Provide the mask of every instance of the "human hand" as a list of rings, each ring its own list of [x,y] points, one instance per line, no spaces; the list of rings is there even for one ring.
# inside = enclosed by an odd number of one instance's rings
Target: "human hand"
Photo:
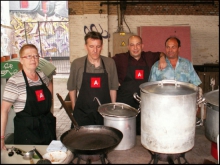
[[[166,62],[159,62],[158,67],[159,70],[162,70],[166,68],[167,64]]]
[[[165,56],[166,55],[162,52],[161,51],[160,58],[158,65],[158,69],[161,70],[165,69],[167,65]]]

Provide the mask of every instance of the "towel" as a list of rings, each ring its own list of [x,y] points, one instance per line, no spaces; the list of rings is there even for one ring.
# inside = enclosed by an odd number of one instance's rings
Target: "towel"
[[[67,149],[63,144],[61,141],[57,140],[53,140],[49,145],[47,148],[47,152],[60,151],[66,152],[67,150]]]

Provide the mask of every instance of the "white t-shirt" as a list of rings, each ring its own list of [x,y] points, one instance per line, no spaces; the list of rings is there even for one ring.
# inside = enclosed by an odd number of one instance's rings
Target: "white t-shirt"
[[[2,100],[13,103],[14,110],[15,112],[19,112],[23,110],[25,106],[27,97],[26,90],[26,86],[24,78],[21,69],[20,71],[11,77],[10,77],[6,83],[6,85],[4,91]],[[49,84],[49,79],[43,72],[39,71],[37,71],[40,76],[47,87]],[[42,85],[40,78],[36,81],[33,81],[28,78],[27,78],[29,85],[29,86]]]

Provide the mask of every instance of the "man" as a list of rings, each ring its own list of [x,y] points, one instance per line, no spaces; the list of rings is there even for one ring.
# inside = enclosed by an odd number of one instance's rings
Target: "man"
[[[116,67],[113,59],[100,55],[103,45],[103,39],[100,33],[92,31],[88,32],[84,38],[85,40],[85,48],[88,54],[86,56],[76,59],[72,62],[71,67],[69,78],[67,84],[67,88],[69,92],[70,99],[72,103],[73,115],[79,126],[88,125],[103,125],[103,117],[99,114],[98,109],[99,105],[97,101],[93,101],[96,96],[102,104],[112,102],[116,102],[116,91],[118,88],[118,80]],[[73,125],[70,127],[73,128]]]
[[[165,55],[164,53],[156,52],[149,52],[151,51],[146,52],[142,51],[144,46],[142,42],[142,38],[137,35],[133,35],[129,37],[128,42],[128,52],[124,53],[117,54],[112,58],[114,59],[116,64],[119,81],[119,88],[117,92],[117,100],[115,101],[125,103],[135,108],[139,108],[139,104],[133,97],[134,92],[139,94],[140,96],[140,92],[139,85],[145,82],[147,82],[149,75],[151,67],[161,56],[161,64],[160,68],[165,68],[166,66],[165,59]],[[139,113],[136,119],[136,134],[140,136],[140,115]]]
[[[179,56],[179,55],[181,44],[180,40],[176,37],[170,37],[165,40],[166,57],[167,67],[164,69],[162,71],[157,68],[158,62],[155,63],[152,67],[151,72],[149,77],[149,81],[160,81],[165,79],[174,80],[175,80],[183,82],[191,83],[197,86],[201,84],[201,81],[193,67],[192,63],[188,60]]]

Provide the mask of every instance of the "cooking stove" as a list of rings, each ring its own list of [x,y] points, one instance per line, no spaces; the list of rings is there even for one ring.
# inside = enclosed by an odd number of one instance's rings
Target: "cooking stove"
[[[184,153],[174,154],[164,154],[160,153],[152,152],[149,150],[148,150],[151,155],[151,159],[148,164],[156,164],[160,162],[158,161],[167,162],[169,163],[167,164],[175,164],[174,161],[177,160],[178,164],[189,164],[185,157],[185,151]],[[183,160],[183,162],[180,161]]]
[[[87,164],[100,163],[101,161],[101,164],[111,164],[109,160],[107,158],[107,154],[103,154],[91,155],[85,155],[77,154],[73,153],[74,156],[72,162],[71,160],[71,164]]]

